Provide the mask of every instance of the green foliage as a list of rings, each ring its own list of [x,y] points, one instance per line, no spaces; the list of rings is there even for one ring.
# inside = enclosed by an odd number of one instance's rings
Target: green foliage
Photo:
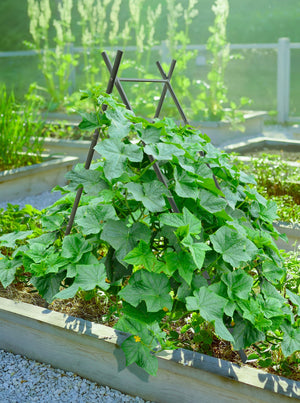
[[[192,108],[202,120],[217,121],[226,121],[230,122],[235,130],[244,130],[242,123],[244,120],[243,113],[237,110],[250,103],[250,99],[241,96],[239,104],[229,101],[227,96],[228,90],[225,84],[225,73],[227,65],[231,58],[229,44],[226,33],[227,29],[227,21],[229,13],[229,4],[228,0],[216,0],[211,9],[215,15],[214,24],[209,29],[211,35],[208,39],[206,46],[210,56],[209,63],[211,67],[207,77],[207,81],[197,80],[196,83],[199,89],[200,93],[191,103]],[[236,58],[240,56],[235,55]]]
[[[26,97],[26,102],[22,105],[17,104],[13,92],[8,93],[4,84],[0,85],[0,170],[5,170],[31,164],[36,163],[41,161],[41,154],[43,150],[43,141],[39,138],[43,125],[43,123],[37,113],[39,103],[39,99],[34,97],[34,86],[31,87]]]
[[[77,58],[71,51],[70,46],[74,39],[71,29],[71,25],[73,0],[62,0],[57,6],[59,18],[52,21],[56,34],[54,38],[55,46],[54,51],[50,46],[49,32],[51,25],[52,11],[49,0],[28,0],[28,14],[30,18],[30,33],[34,42],[25,42],[26,46],[37,51],[39,58],[39,67],[45,77],[47,91],[50,97],[50,108],[55,109],[63,103],[68,92],[69,86],[69,79],[73,69],[77,64]]]
[[[100,115],[102,141],[96,147],[103,157],[87,171],[80,165],[69,175],[70,183],[61,190],[65,195],[44,212],[42,222],[44,226],[42,235],[26,241],[24,233],[20,233],[20,241],[13,235],[9,246],[13,251],[13,258],[8,257],[1,263],[0,276],[5,286],[13,281],[16,265],[22,264],[25,271],[31,275],[31,282],[49,303],[57,298],[69,298],[82,291],[99,290],[109,298],[114,297],[118,320],[116,328],[131,334],[121,346],[125,354],[127,366],[135,362],[153,376],[157,370],[156,352],[175,347],[176,332],[170,330],[170,322],[174,320],[187,320],[188,327],[193,330],[199,341],[210,340],[209,329],[216,337],[230,342],[234,349],[240,349],[265,340],[278,333],[282,341],[281,352],[289,356],[299,349],[298,297],[293,290],[287,290],[283,282],[286,272],[282,258],[273,240],[279,236],[272,224],[276,208],[274,203],[266,200],[251,188],[255,180],[231,164],[228,156],[214,148],[199,131],[188,126],[178,127],[169,119],[151,123],[130,113],[111,98],[100,95],[93,97],[93,102],[98,101],[99,108],[94,117],[83,118],[82,126],[98,128]],[[74,190],[83,186],[83,195],[71,234],[65,237],[64,232],[75,195]],[[159,169],[167,182],[167,188],[158,181],[149,153],[154,151]],[[172,213],[169,201],[172,196],[180,212]],[[8,242],[9,235],[0,237],[0,246]],[[106,112],[101,111],[103,101],[109,106]],[[21,246],[13,247],[13,242],[22,242]],[[96,178],[101,185],[95,189]],[[95,217],[92,226],[89,217]],[[275,274],[270,276],[270,266]]]
[[[225,83],[225,70],[230,58],[229,53],[229,44],[226,38],[226,28],[229,9],[228,0],[216,0],[212,7],[215,18],[214,25],[208,28],[211,33],[207,43],[210,67],[206,82],[198,78],[193,82],[186,74],[197,55],[197,51],[188,50],[188,46],[191,42],[190,31],[199,15],[200,0],[187,0],[185,5],[173,0],[168,0],[163,4],[149,4],[143,0],[116,1],[106,0],[81,0],[76,3],[81,25],[81,45],[83,49],[83,68],[85,87],[91,88],[100,83],[104,88],[108,79],[108,73],[102,59],[101,52],[107,46],[126,46],[132,37],[136,48],[134,56],[122,63],[120,67],[120,73],[126,71],[126,75],[142,78],[157,78],[157,70],[150,69],[151,54],[153,47],[159,43],[156,37],[156,32],[159,24],[165,24],[167,28],[163,38],[165,44],[164,57],[165,61],[172,58],[177,60],[176,72],[172,81],[175,91],[181,94],[181,101],[189,112],[189,119],[205,120],[230,121],[235,129],[242,129],[243,113],[236,110],[247,104],[249,100],[243,96],[238,104],[228,101]],[[76,103],[76,95],[69,96],[69,79],[77,63],[77,58],[72,53],[70,46],[75,39],[72,17],[73,4],[72,0],[64,0],[62,5],[58,4],[57,19],[53,15],[55,10],[48,0],[28,0],[28,13],[30,17],[30,31],[34,43],[26,42],[29,47],[38,51],[40,62],[40,68],[46,80],[46,86],[51,99],[51,109],[64,105],[71,109]],[[142,116],[147,116],[154,113],[153,106],[157,99],[161,87],[157,84],[141,92],[139,84],[129,87],[129,99],[134,99],[133,105],[136,112]],[[56,35],[54,41],[56,45],[54,51],[50,45],[51,24],[55,29]],[[125,7],[130,17],[122,25],[120,10]],[[174,106],[167,97],[165,107],[166,112],[174,111]],[[198,88],[195,95],[194,87]],[[170,67],[164,64],[166,70]],[[160,17],[164,13],[164,20]]]
[[[26,205],[24,208],[20,209],[18,205],[7,204],[6,209],[0,209],[0,234],[2,235],[16,231],[26,231],[35,229],[40,216],[40,211],[34,208],[30,205]]]
[[[238,167],[242,168],[248,173],[254,175],[257,183],[257,189],[259,193],[263,195],[268,199],[275,201],[277,204],[277,213],[280,220],[296,223],[299,222],[300,210],[300,185],[299,181],[300,169],[294,166],[290,165],[279,156],[281,155],[263,153],[262,155],[257,158],[252,158],[249,164],[244,164],[236,159],[234,160]]]

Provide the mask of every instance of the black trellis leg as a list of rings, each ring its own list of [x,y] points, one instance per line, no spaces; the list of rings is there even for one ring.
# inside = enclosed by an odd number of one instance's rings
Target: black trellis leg
[[[128,99],[120,81],[118,77],[116,77],[115,81],[115,85],[123,102],[127,109],[132,111],[133,109]],[[106,52],[102,52],[101,54],[108,70],[111,75],[113,67]]]
[[[118,50],[113,67],[112,68],[111,73],[107,87],[106,92],[108,95],[112,92],[120,64],[123,53],[122,51]],[[84,188],[79,188],[77,192],[69,219],[66,229],[65,236],[70,234],[73,224],[76,213],[81,197]],[[90,146],[85,164],[85,169],[89,170],[91,163],[94,153],[94,147],[96,146],[99,136],[99,129],[96,129],[93,135]],[[102,106],[104,112],[107,108],[107,104]]]

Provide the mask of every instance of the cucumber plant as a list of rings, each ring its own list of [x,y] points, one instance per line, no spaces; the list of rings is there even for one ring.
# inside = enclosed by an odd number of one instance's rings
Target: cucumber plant
[[[134,362],[152,375],[156,374],[158,366],[156,352],[177,347],[168,331],[170,322],[188,318],[195,334],[204,335],[199,324],[206,322],[218,337],[231,343],[234,349],[239,350],[265,339],[271,333],[281,340],[280,349],[286,357],[300,349],[299,296],[284,286],[282,280],[286,274],[282,258],[274,242],[280,235],[272,224],[276,216],[276,203],[267,200],[256,191],[254,178],[237,169],[231,162],[228,155],[214,148],[207,137],[189,126],[177,127],[171,119],[148,121],[135,115],[108,95],[90,92],[85,93],[83,97],[92,99],[97,107],[94,113],[83,113],[80,129],[100,131],[101,140],[95,148],[102,157],[87,170],[80,164],[67,174],[69,184],[61,189],[63,197],[43,212],[41,217],[42,233],[38,236],[30,232],[7,234],[0,237],[0,246],[13,249],[13,253],[0,259],[0,280],[5,288],[13,281],[16,271],[21,268],[31,276],[30,281],[47,301],[72,298],[79,292],[87,291],[89,295],[100,293],[114,300],[117,329],[131,334],[122,344],[128,366]],[[83,194],[70,235],[64,235],[77,188],[83,188]],[[159,181],[154,170],[154,161],[158,164],[168,186]],[[171,213],[170,196],[174,199],[180,213]],[[104,104],[108,105],[105,111],[100,107]]]

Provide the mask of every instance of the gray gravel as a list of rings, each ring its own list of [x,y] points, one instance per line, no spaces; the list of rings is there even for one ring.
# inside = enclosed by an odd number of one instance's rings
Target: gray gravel
[[[143,399],[123,394],[119,391],[98,385],[71,372],[66,372],[62,370],[53,368],[49,365],[44,364],[28,359],[27,358],[0,350],[0,403],[27,403],[38,402],[42,403],[69,402],[75,403],[114,402],[128,402],[143,403]],[[52,204],[61,197],[59,192],[52,193],[49,191],[38,195],[10,201],[11,204],[18,204],[22,209],[26,204],[30,204],[40,210]],[[8,202],[1,202],[0,208],[6,208]]]
[[[63,402],[82,403],[105,402],[105,403],[116,402],[128,402],[143,403],[143,399],[123,394],[119,391],[102,386],[80,377],[74,373],[52,368],[51,366],[27,359],[27,358],[0,350],[0,403],[30,403],[34,402],[47,403]]]

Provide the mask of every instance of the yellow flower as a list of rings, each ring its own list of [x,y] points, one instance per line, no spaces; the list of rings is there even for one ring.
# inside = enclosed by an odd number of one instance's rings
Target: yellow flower
[[[138,336],[134,336],[135,342],[137,343],[141,341],[141,338]]]
[[[167,307],[163,307],[163,311],[168,312],[168,308]]]

